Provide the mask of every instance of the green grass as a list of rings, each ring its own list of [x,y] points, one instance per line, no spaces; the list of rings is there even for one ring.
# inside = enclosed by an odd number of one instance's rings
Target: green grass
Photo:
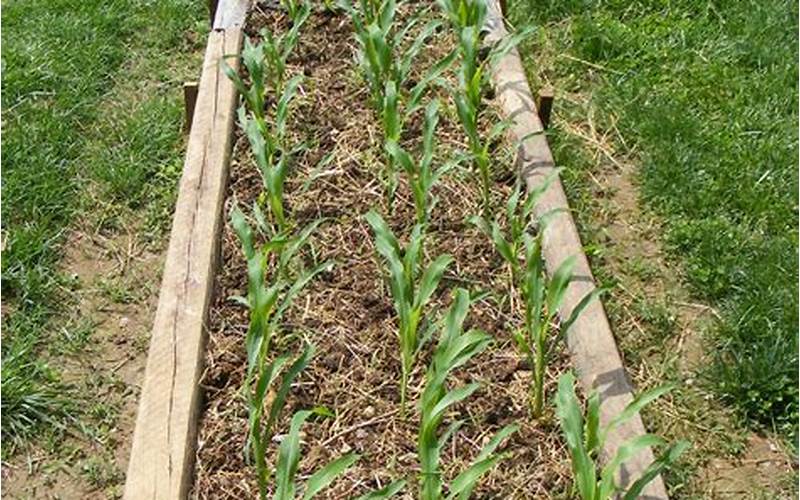
[[[698,298],[718,308],[724,320],[711,331],[716,361],[705,373],[708,384],[753,426],[778,429],[787,436],[796,436],[798,412],[797,259],[797,3],[773,0],[761,2],[650,1],[644,2],[533,1],[510,0],[514,23],[533,22],[541,29],[523,51],[534,73],[538,51],[547,46],[554,61],[547,79],[559,82],[559,92],[590,94],[599,115],[592,117],[599,128],[610,129],[613,119],[631,149],[636,151],[641,200],[665,221],[663,239],[674,261],[683,269],[688,286]],[[556,154],[564,165],[571,167],[568,149]]]
[[[4,201],[2,275],[3,322],[2,371],[3,437],[19,442],[34,434],[43,422],[55,427],[70,422],[76,411],[76,394],[62,384],[53,354],[64,350],[52,342],[56,331],[63,328],[58,313],[77,284],[63,275],[60,268],[65,238],[70,230],[114,229],[133,220],[133,209],[140,209],[152,234],[157,237],[166,225],[182,157],[180,81],[175,80],[176,69],[186,62],[182,54],[203,40],[186,41],[185,34],[197,29],[204,13],[204,4],[190,0],[85,2],[76,0],[5,1],[3,5],[3,146],[2,195]]]

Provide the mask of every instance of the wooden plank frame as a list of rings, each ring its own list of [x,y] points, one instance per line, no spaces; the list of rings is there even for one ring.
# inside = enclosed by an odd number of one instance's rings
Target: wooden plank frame
[[[583,388],[586,392],[596,389],[601,397],[600,417],[601,425],[606,424],[633,399],[633,390],[627,378],[607,316],[601,302],[596,300],[585,309],[571,328],[567,338],[571,359]],[[529,190],[539,186],[556,168],[518,51],[514,48],[504,56],[493,70],[492,76],[496,96],[506,117],[512,121],[509,135],[514,144],[518,144],[517,167]],[[595,289],[594,279],[587,259],[560,180],[556,180],[541,197],[534,210],[537,217],[557,209],[562,211],[552,216],[543,236],[543,253],[548,271],[552,274],[567,257],[576,256],[577,263],[574,269],[576,279],[569,285],[560,314],[564,318],[568,317],[584,296]],[[637,415],[608,434],[603,451],[604,459],[608,460],[626,440],[646,433],[641,418]],[[639,477],[653,460],[653,451],[648,448],[640,452],[623,466],[617,478],[620,485],[628,486]],[[500,0],[491,0],[487,22],[487,43],[497,41],[507,35]],[[654,479],[643,492],[643,498],[650,500],[669,498],[661,476]]]
[[[174,216],[139,404],[124,492],[124,499],[186,499],[192,480],[200,391],[198,383],[202,373],[207,321],[219,251],[219,243],[232,142],[232,134],[238,97],[234,87],[222,71],[221,62],[224,56],[240,54],[245,19],[250,0],[220,0],[212,30],[209,35],[200,80],[197,99]],[[238,69],[238,57],[227,60],[234,69]]]

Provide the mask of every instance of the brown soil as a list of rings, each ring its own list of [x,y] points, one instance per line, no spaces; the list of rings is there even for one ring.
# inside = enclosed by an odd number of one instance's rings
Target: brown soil
[[[348,18],[311,15],[291,69],[307,74],[295,108],[292,129],[312,144],[300,157],[287,185],[287,203],[298,228],[320,217],[327,218],[312,242],[316,261],[333,260],[337,265],[299,296],[285,322],[284,333],[299,334],[316,345],[317,355],[292,392],[279,429],[284,429],[293,411],[323,405],[334,411],[337,417],[306,425],[300,478],[345,452],[356,450],[362,459],[326,492],[325,498],[349,498],[401,477],[411,480],[404,494],[411,499],[417,474],[416,439],[418,416],[413,409],[405,421],[398,414],[399,357],[393,306],[382,276],[383,264],[374,250],[371,231],[361,216],[373,207],[385,216],[388,212],[381,183],[380,129],[368,102],[368,91],[354,63],[355,43]],[[479,212],[479,190],[470,172],[455,171],[440,182],[426,246],[428,260],[447,252],[455,258],[427,314],[432,317],[444,310],[455,287],[491,291],[491,297],[472,305],[467,326],[480,328],[495,336],[494,345],[455,375],[452,385],[478,380],[483,387],[447,418],[467,421],[442,458],[446,480],[467,466],[494,432],[512,421],[523,426],[503,447],[511,456],[483,478],[475,493],[477,498],[549,498],[564,493],[570,484],[569,465],[552,415],[538,424],[528,419],[527,396],[530,375],[510,339],[510,332],[518,323],[519,312],[510,304],[506,270],[487,238],[464,221],[468,216]],[[246,293],[245,261],[230,225],[223,231],[222,260],[211,317],[204,379],[205,400],[199,430],[194,496],[201,498],[252,498],[256,496],[255,474],[243,457],[247,427],[247,411],[240,394],[245,364],[244,339],[248,322],[247,309],[228,298]],[[237,133],[226,208],[253,206],[262,187],[246,141]],[[401,240],[411,232],[414,208],[406,185],[401,185],[393,214],[387,220]],[[462,135],[452,108],[443,111],[437,133],[441,156],[463,146]],[[253,35],[264,25],[281,28],[275,13],[256,9],[247,29]],[[427,353],[419,361],[410,383],[411,410],[421,390]],[[428,63],[452,47],[446,31],[430,44],[437,53],[423,56]],[[331,152],[334,158],[306,191],[304,186],[319,159]],[[552,391],[555,377],[566,367],[566,358],[554,360],[548,385]],[[409,146],[418,143],[419,119],[406,127]],[[495,189],[498,207],[511,188],[498,184]],[[442,106],[452,106],[446,93],[441,93]],[[277,446],[272,447],[269,460],[273,461]],[[510,167],[497,164],[497,173]],[[284,343],[286,349],[297,348],[296,344]]]
[[[706,482],[705,495],[709,498],[766,498],[767,492],[772,494],[772,498],[786,500],[797,497],[787,489],[796,479],[795,466],[784,450],[773,441],[763,436],[751,435],[747,440],[746,449],[741,456],[734,458],[713,458],[702,473]]]
[[[91,320],[92,328],[89,339],[79,354],[73,356],[55,355],[52,361],[62,367],[63,379],[75,392],[80,408],[79,416],[89,428],[88,434],[72,430],[57,446],[55,452],[41,448],[25,450],[3,465],[3,495],[10,498],[89,499],[114,497],[120,494],[129,452],[141,379],[144,371],[146,346],[157,297],[157,283],[163,259],[161,254],[144,247],[133,232],[106,237],[98,234],[73,233],[65,246],[64,272],[78,281],[80,287],[72,296],[64,332],[71,330],[81,321]],[[109,291],[109,286],[119,287],[118,296]]]

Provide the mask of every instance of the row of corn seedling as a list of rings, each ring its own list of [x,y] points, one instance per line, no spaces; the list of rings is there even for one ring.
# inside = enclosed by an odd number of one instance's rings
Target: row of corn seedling
[[[303,341],[299,354],[277,353],[279,349],[298,340],[282,333],[282,319],[296,297],[318,274],[332,268],[333,262],[325,262],[308,269],[301,267],[297,257],[321,222],[316,220],[298,231],[284,210],[284,186],[292,161],[300,146],[291,144],[288,130],[290,106],[302,82],[302,76],[287,78],[287,61],[298,42],[302,27],[310,14],[310,5],[305,1],[284,0],[282,4],[292,22],[292,27],[282,36],[262,29],[259,42],[246,39],[241,57],[249,79],[243,78],[229,67],[223,67],[243,97],[244,104],[238,110],[239,125],[246,136],[263,182],[263,192],[252,208],[253,226],[238,206],[231,211],[231,225],[239,238],[247,264],[248,287],[246,297],[234,297],[249,308],[249,325],[245,340],[247,366],[242,391],[248,410],[248,434],[245,456],[254,465],[260,498],[266,499],[271,489],[275,500],[294,500],[302,487],[302,498],[311,499],[355,463],[359,457],[351,453],[335,459],[309,476],[302,486],[298,485],[297,473],[301,456],[300,429],[310,417],[332,417],[330,410],[320,407],[296,412],[290,420],[288,432],[282,437],[273,466],[268,461],[269,447],[278,432],[281,414],[293,383],[311,361],[315,349],[311,343]],[[373,493],[369,498],[382,498],[403,484],[394,484],[381,491]]]

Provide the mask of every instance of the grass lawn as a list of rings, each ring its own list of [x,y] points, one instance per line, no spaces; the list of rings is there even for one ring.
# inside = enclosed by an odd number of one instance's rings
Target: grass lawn
[[[81,284],[63,271],[63,258],[69,234],[102,232],[107,235],[133,225],[158,246],[167,228],[183,157],[181,81],[196,77],[207,24],[205,3],[192,0],[137,1],[14,0],[3,3],[3,75],[2,79],[3,137],[2,373],[3,451],[4,459],[32,441],[42,443],[73,429],[86,429],[87,402],[97,395],[82,392],[76,383],[64,381],[63,367],[92,341],[91,318],[64,321],[74,307],[73,294]]]
[[[797,3],[781,1],[704,2],[692,1],[593,2],[509,0],[510,18],[514,24],[532,23],[539,30],[521,49],[534,89],[548,83],[556,87],[556,121],[550,135],[557,162],[566,167],[567,188],[598,277],[618,290],[608,304],[629,367],[638,382],[655,379],[695,384],[694,397],[677,404],[663,425],[676,432],[676,412],[699,425],[706,416],[690,413],[721,403],[720,414],[731,408],[733,425],[780,435],[795,455],[798,417],[797,242],[798,213]],[[666,264],[659,271],[651,252],[634,258],[613,244],[614,229],[603,223],[619,196],[606,200],[596,187],[601,171],[623,171],[631,163],[634,204],[639,206],[655,245],[666,250]],[[681,300],[720,316],[692,325],[701,330],[705,364],[684,375],[642,372],[678,372],[681,360],[669,360],[670,340],[681,346],[677,305],[643,300],[646,292],[673,282],[691,295]],[[710,449],[743,446],[721,438]],[[653,353],[661,360],[654,365],[641,362]],[[631,275],[641,283],[641,293],[631,289]],[[672,477],[673,490],[680,487],[683,477]],[[635,323],[630,335],[624,334],[626,321]],[[693,431],[701,441],[712,432]]]

